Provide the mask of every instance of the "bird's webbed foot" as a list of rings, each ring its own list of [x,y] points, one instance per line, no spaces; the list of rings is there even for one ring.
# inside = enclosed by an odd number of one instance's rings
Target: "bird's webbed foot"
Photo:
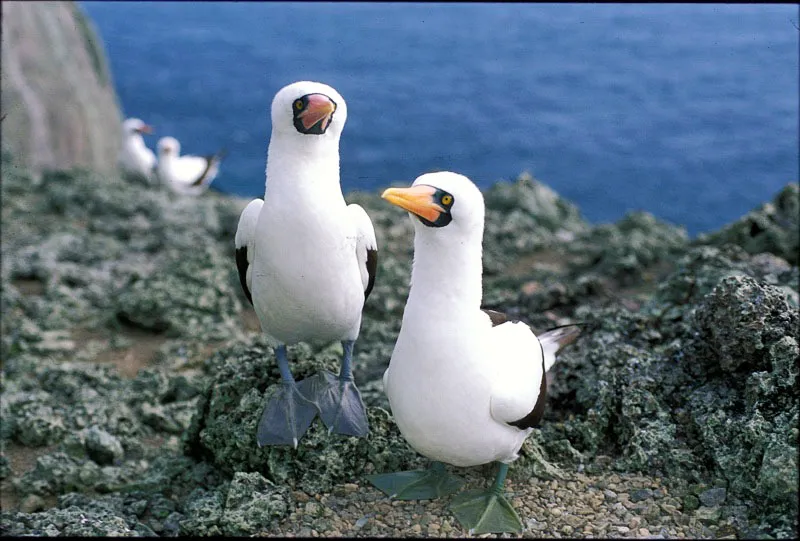
[[[369,433],[369,428],[366,411],[358,389],[352,379],[342,379],[327,370],[322,370],[316,374],[299,382],[298,387],[302,393],[316,404],[319,409],[320,416],[330,432],[351,436],[364,437]]]
[[[284,382],[277,386],[267,401],[258,426],[257,439],[259,446],[268,445],[291,445],[296,448],[299,441],[305,433],[318,412],[316,405],[302,394],[294,382]]]

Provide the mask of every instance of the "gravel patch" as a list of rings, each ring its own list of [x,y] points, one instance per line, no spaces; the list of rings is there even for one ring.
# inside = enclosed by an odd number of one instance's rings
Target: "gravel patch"
[[[311,495],[301,491],[293,491],[295,507],[282,522],[257,535],[271,537],[407,537],[554,538],[736,538],[724,524],[703,524],[702,516],[681,512],[682,504],[658,478],[631,474],[603,473],[597,474],[567,473],[564,479],[545,480],[533,479],[528,482],[506,481],[505,493],[525,524],[525,530],[520,534],[486,534],[471,537],[459,524],[448,510],[449,498],[420,501],[393,501],[365,481],[338,485],[329,493]],[[480,488],[491,481],[488,468],[460,471],[467,481],[462,490]]]

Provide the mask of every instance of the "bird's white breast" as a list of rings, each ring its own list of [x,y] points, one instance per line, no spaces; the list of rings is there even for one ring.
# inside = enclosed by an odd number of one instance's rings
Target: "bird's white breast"
[[[403,435],[412,447],[425,456],[459,466],[472,466],[497,460],[507,462],[513,461],[529,430],[521,430],[492,418],[490,406],[495,379],[492,364],[491,327],[488,319],[479,314],[466,318],[437,322],[428,317],[415,317],[412,306],[407,306],[402,328],[385,378],[386,390],[394,417]]]
[[[348,218],[344,202],[326,201],[325,207],[278,204],[267,198],[258,220],[252,276],[252,293],[254,305],[265,333],[285,343],[310,340],[356,339],[364,300],[364,291],[356,256],[356,233]]]

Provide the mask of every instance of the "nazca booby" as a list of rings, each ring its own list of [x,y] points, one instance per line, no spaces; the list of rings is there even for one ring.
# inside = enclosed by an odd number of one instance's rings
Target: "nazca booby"
[[[168,186],[173,192],[183,195],[199,195],[205,192],[218,173],[220,163],[225,154],[225,150],[221,150],[215,154],[203,156],[187,155],[180,156],[180,142],[173,137],[163,137],[158,142],[158,161],[155,170],[160,181]]]
[[[156,164],[156,156],[145,144],[142,134],[150,134],[153,130],[151,126],[137,118],[127,118],[122,125],[122,145],[118,157],[118,165],[125,174],[141,179],[148,183],[152,181],[154,177],[153,171]]]
[[[383,199],[410,212],[415,230],[411,286],[399,334],[383,382],[393,416],[403,436],[414,449],[434,462],[431,470],[371,475],[368,479],[382,491],[399,499],[429,499],[457,491],[463,480],[446,472],[442,462],[463,468],[498,461],[501,467],[492,489],[462,493],[455,497],[451,507],[458,520],[473,533],[522,531],[522,522],[501,492],[508,465],[518,458],[518,451],[543,414],[546,385],[545,374],[555,361],[556,353],[579,335],[577,325],[564,326],[536,336],[523,322],[509,321],[501,312],[481,310],[482,288],[482,239],[484,224],[484,202],[481,192],[467,177],[449,171],[420,175],[410,188],[389,188],[382,195]]]
[[[259,445],[297,444],[318,412],[329,431],[354,436],[366,436],[369,430],[366,411],[352,375],[351,362],[354,343],[359,333],[363,306],[373,286],[377,264],[377,243],[371,220],[360,205],[346,203],[341,192],[339,166],[339,141],[347,116],[346,102],[336,90],[323,83],[300,81],[281,88],[274,97],[271,108],[272,129],[267,156],[265,197],[250,202],[241,215],[235,240],[237,264],[244,293],[253,304],[263,331],[275,345],[275,352],[282,379],[276,394],[268,400],[258,427],[257,440]],[[296,383],[288,366],[286,345],[307,340],[329,341],[342,340],[343,357],[339,376],[323,371]]]

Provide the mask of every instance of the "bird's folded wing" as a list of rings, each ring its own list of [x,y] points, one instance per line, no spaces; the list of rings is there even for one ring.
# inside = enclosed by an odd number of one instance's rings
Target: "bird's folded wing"
[[[527,325],[521,322],[507,322],[492,328],[489,332],[491,342],[490,351],[492,356],[493,380],[490,408],[492,417],[499,422],[511,424],[528,417],[536,406],[539,398],[542,379],[544,377],[542,349],[536,337]]]
[[[254,245],[256,233],[256,226],[263,203],[263,199],[253,199],[245,208],[241,214],[235,236],[235,256],[241,284],[247,298],[252,304],[251,285],[252,264],[254,257]]]
[[[351,204],[347,206],[350,217],[355,228],[357,237],[356,248],[356,253],[365,293],[365,302],[373,287],[377,268],[377,243],[373,225],[369,217],[362,207],[356,204]]]
[[[175,179],[178,183],[198,186],[201,185],[208,179],[215,168],[214,156],[204,157],[190,155],[188,156],[182,156],[177,159],[174,168]]]

